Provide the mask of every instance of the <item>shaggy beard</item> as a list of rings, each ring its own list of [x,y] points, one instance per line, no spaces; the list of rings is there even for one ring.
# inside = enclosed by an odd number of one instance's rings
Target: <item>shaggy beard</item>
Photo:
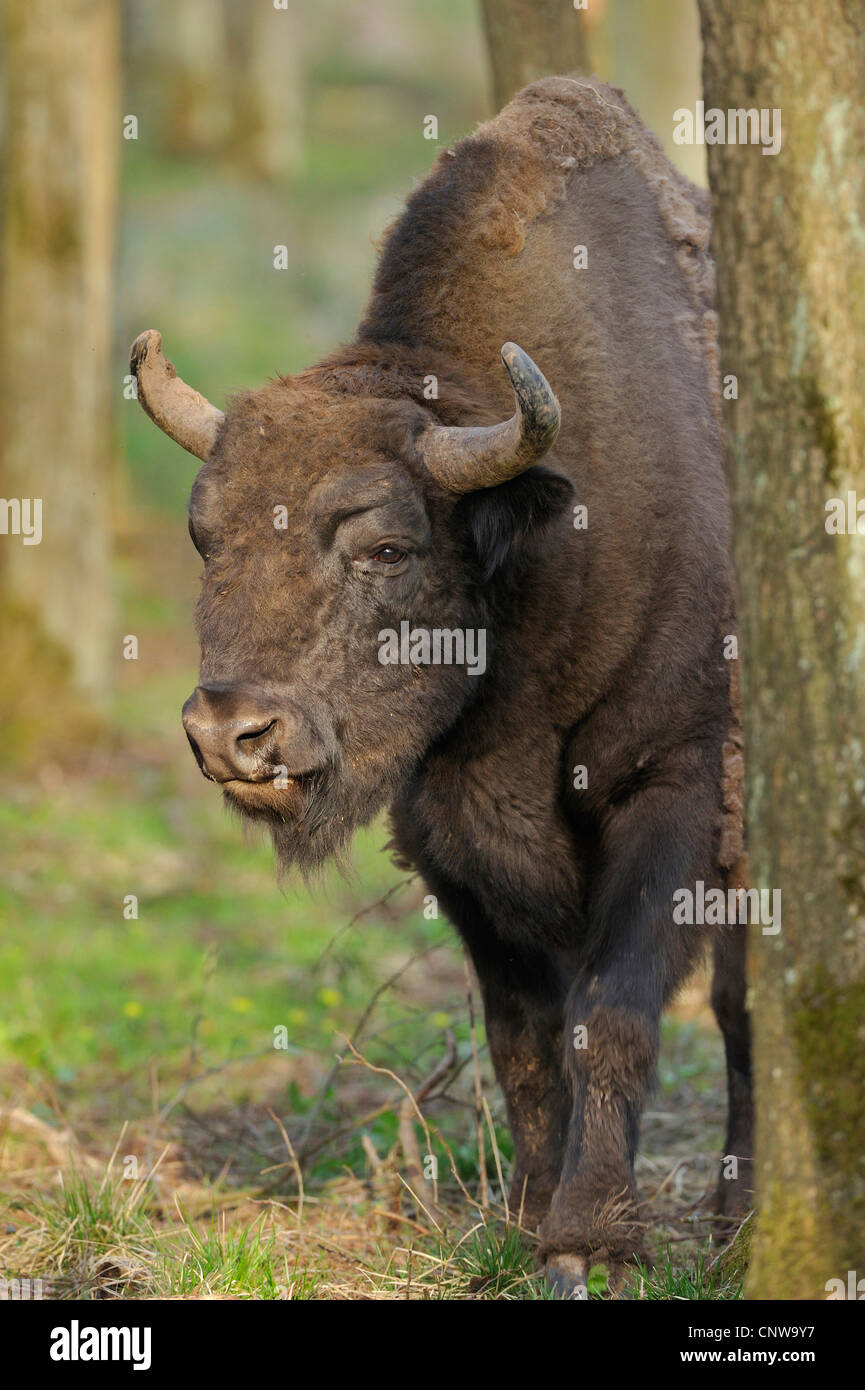
[[[268,829],[275,852],[280,878],[297,868],[305,878],[311,877],[331,859],[344,868],[347,863],[349,846],[355,832],[367,824],[393,800],[408,771],[390,766],[385,776],[365,786],[352,779],[351,785],[344,785],[335,769],[311,777],[282,790],[256,783],[254,793],[240,793],[226,789],[224,795],[227,802],[246,822],[263,825]]]

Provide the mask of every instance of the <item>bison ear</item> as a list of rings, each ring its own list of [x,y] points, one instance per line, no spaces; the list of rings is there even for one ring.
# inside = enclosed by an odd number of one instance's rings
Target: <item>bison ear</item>
[[[511,481],[467,495],[458,505],[466,518],[478,558],[483,579],[487,581],[506,565],[520,558],[528,541],[572,504],[575,490],[569,479],[537,465]]]

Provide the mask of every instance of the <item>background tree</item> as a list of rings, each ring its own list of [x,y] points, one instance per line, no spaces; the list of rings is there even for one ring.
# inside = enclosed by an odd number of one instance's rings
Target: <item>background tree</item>
[[[542,76],[588,70],[589,66],[583,14],[574,7],[573,0],[481,0],[482,13],[492,69],[494,102],[496,111],[524,86]]]
[[[728,463],[735,509],[735,556],[740,584],[751,882],[782,890],[783,928],[775,937],[754,930],[751,946],[752,1000],[757,1067],[758,1213],[748,1293],[754,1298],[824,1298],[827,1279],[865,1273],[865,813],[865,534],[827,534],[825,505],[831,497],[865,499],[865,150],[865,14],[840,0],[701,0],[706,108],[781,108],[783,129],[782,153],[766,157],[758,146],[721,144],[708,147],[724,371],[738,376],[739,399],[726,405]]]
[[[271,5],[249,7],[244,0],[228,0],[227,14],[233,59],[230,75],[232,117],[231,150],[248,171],[261,177],[278,178],[297,172],[303,157],[303,81],[301,51],[303,20],[294,6],[277,10]]]
[[[312,17],[299,15],[295,6],[277,9],[271,2],[252,5],[242,0],[156,0],[147,7],[131,7],[128,23],[128,42],[132,83],[144,105],[154,116],[159,147],[175,158],[202,157],[233,162],[244,175],[277,179],[296,174],[303,159],[303,71],[300,36]]]
[[[0,490],[5,498],[42,498],[42,544],[24,545],[20,536],[0,535],[6,676],[0,694],[5,717],[17,689],[21,717],[36,713],[39,689],[46,684],[55,708],[64,672],[93,696],[106,687],[110,617],[109,520],[113,457],[110,400],[122,384],[111,372],[111,314],[117,159],[122,138],[119,99],[119,26],[116,0],[72,0],[59,7],[50,0],[7,0],[3,10],[5,190],[2,225],[3,286],[0,307]]]
[[[222,154],[230,126],[230,112],[227,96],[232,70],[232,59],[229,52],[224,7],[220,0],[183,0],[178,4],[159,0],[135,13],[133,34],[138,33],[154,59],[153,76],[156,90],[161,94],[162,127],[159,133],[165,148],[176,156]]]

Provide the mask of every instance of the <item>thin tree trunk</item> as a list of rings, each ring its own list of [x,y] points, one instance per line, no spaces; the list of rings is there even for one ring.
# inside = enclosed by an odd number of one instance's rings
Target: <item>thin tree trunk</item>
[[[228,0],[228,25],[233,59],[229,80],[232,114],[231,151],[246,171],[268,178],[283,178],[297,172],[303,162],[303,69],[300,44],[302,23],[294,9],[275,9],[272,5],[255,7],[250,11],[244,0]]]
[[[112,472],[111,396],[123,383],[111,374],[111,311],[117,158],[121,144],[118,11],[115,0],[7,0],[3,8],[5,191],[2,231],[3,286],[0,310],[0,489],[6,499],[42,499],[42,543],[26,545],[21,536],[0,535],[3,599],[6,614],[23,613],[30,630],[29,650],[35,653],[43,637],[50,649],[64,653],[75,682],[93,694],[104,692],[108,668],[109,602],[109,508]],[[23,668],[17,674],[24,700],[32,673]]]
[[[574,7],[573,0],[481,0],[483,19],[493,76],[493,96],[496,109],[500,109],[524,86],[540,77],[588,70],[588,54],[582,13]]]
[[[184,0],[180,5],[171,0],[153,0],[150,8],[136,18],[148,40],[157,65],[151,75],[153,83],[154,110],[160,113],[160,137],[163,148],[174,156],[223,155],[231,126],[228,94],[233,66],[229,50],[226,17],[222,0]]]
[[[735,556],[740,585],[751,883],[782,891],[782,930],[775,936],[753,929],[750,961],[757,1072],[757,1220],[748,1293],[754,1298],[825,1299],[827,1280],[865,1273],[865,610],[865,534],[828,534],[826,502],[865,494],[865,12],[841,0],[701,0],[706,108],[781,108],[783,141],[780,154],[764,156],[759,145],[712,144],[707,152],[714,207],[723,372],[737,376],[739,399],[726,404],[728,461],[735,511]]]

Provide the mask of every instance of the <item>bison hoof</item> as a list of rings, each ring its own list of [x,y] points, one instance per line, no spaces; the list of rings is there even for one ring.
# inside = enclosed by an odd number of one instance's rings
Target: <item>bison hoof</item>
[[[557,1298],[563,1300],[588,1300],[587,1284],[588,1265],[586,1261],[579,1256],[567,1254],[556,1254],[547,1260],[544,1271],[546,1281]]]

